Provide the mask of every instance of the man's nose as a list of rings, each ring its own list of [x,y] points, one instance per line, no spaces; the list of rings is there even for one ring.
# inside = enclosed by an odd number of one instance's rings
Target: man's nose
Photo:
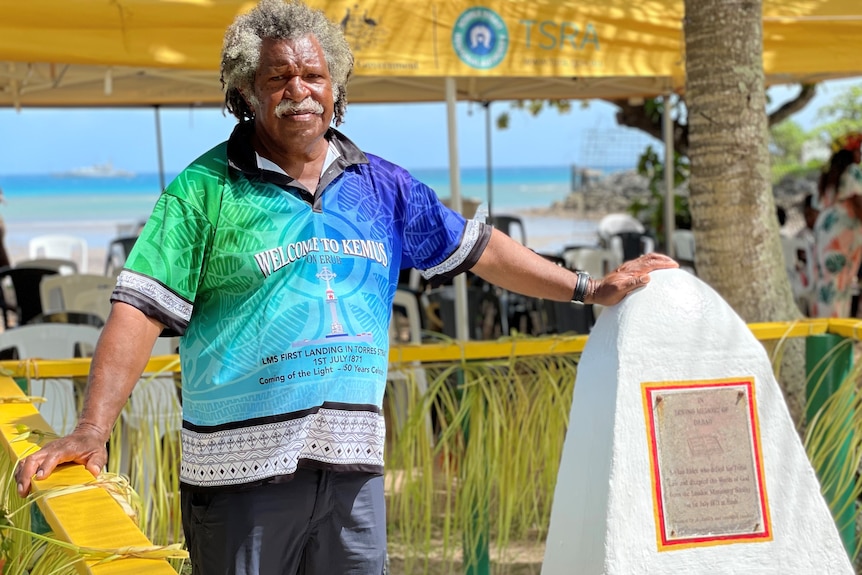
[[[302,80],[301,76],[293,76],[288,81],[285,90],[285,95],[294,101],[299,102],[305,99],[310,93],[309,89]]]

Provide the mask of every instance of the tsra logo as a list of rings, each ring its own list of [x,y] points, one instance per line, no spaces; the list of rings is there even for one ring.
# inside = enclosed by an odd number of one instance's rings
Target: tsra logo
[[[484,7],[473,7],[463,12],[458,18],[455,24],[452,35],[452,42],[456,53],[462,61],[472,67],[479,69],[489,69],[498,65],[504,58],[508,49],[509,39],[507,28],[502,18],[492,10]]]

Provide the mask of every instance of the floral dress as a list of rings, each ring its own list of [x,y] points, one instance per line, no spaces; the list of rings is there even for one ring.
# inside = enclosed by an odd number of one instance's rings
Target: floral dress
[[[841,176],[837,190],[828,188],[820,199],[820,213],[814,225],[815,279],[811,316],[824,318],[835,317],[850,317],[851,301],[856,289],[857,273],[862,262],[862,222],[856,216],[853,206],[853,196],[862,195],[862,172],[857,164],[852,164]]]

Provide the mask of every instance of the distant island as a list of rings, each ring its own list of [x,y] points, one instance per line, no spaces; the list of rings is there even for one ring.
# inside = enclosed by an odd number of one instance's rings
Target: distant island
[[[111,162],[103,163],[73,169],[68,171],[55,173],[51,176],[62,178],[131,178],[135,176],[134,173],[126,170],[114,168]]]

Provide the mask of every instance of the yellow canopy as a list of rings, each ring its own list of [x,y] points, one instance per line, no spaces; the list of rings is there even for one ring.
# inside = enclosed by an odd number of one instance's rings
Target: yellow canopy
[[[682,0],[532,0],[495,0],[482,7],[469,0],[310,0],[341,25],[355,53],[356,63],[348,94],[351,102],[442,101],[445,77],[455,77],[459,99],[490,100],[533,98],[607,98],[654,95],[681,90],[684,83]],[[223,101],[217,74],[224,29],[237,14],[252,8],[254,2],[227,0],[0,0],[0,106],[112,106],[154,104],[216,104]],[[862,35],[862,3],[858,0],[764,0],[764,67],[770,84],[862,75],[857,41]]]
[[[454,115],[455,100],[568,99],[619,98],[665,94],[684,88],[683,0],[495,0],[482,7],[473,0],[308,0],[341,25],[354,51],[357,64],[347,92],[351,102],[447,101],[452,205],[459,212],[461,206]],[[222,100],[218,72],[223,31],[236,15],[251,8],[254,2],[229,0],[0,0],[0,106],[91,106],[220,104]],[[862,74],[857,42],[862,36],[861,0],[763,0],[764,68],[768,83],[810,82]],[[456,278],[457,338],[467,340],[466,285],[463,275]],[[672,214],[666,214],[666,230],[673,230]],[[673,205],[671,188],[666,205]]]

